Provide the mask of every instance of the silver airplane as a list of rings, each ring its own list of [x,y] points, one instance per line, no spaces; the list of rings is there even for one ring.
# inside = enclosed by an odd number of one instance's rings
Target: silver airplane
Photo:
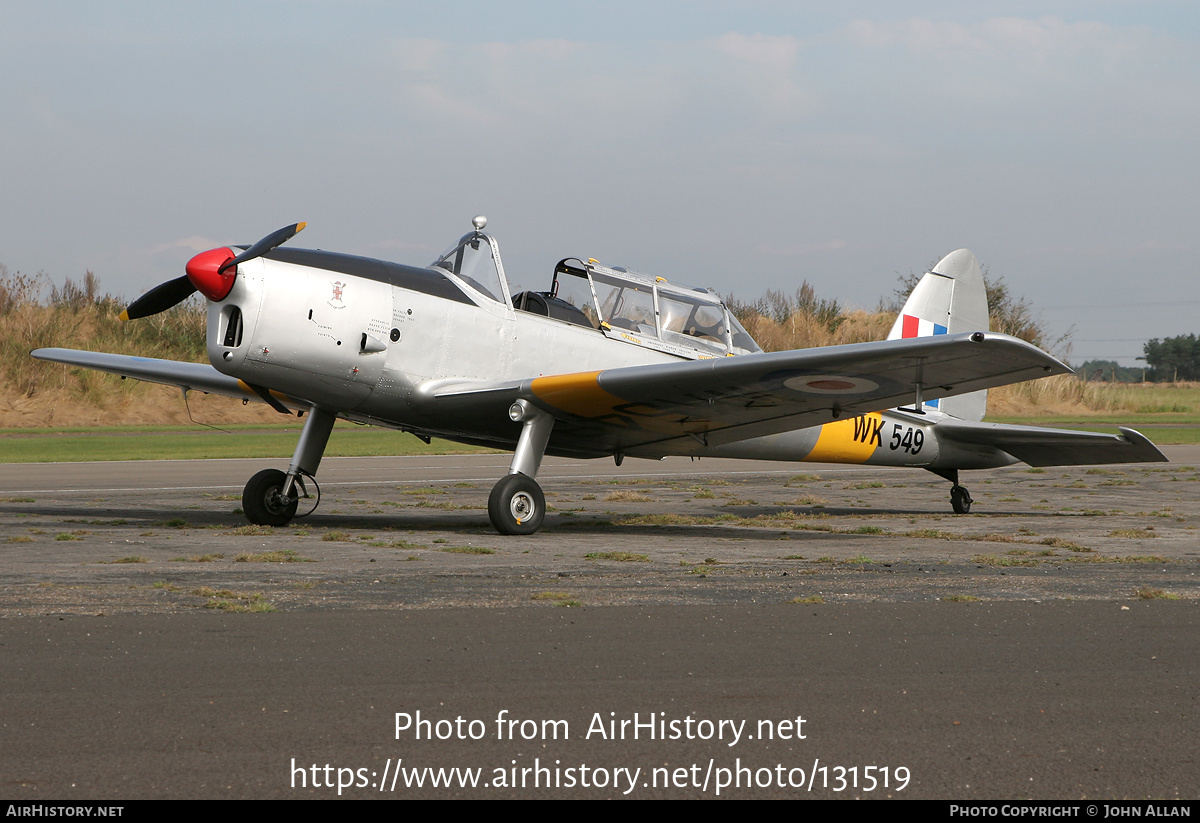
[[[123,320],[164,312],[199,291],[207,300],[207,350],[211,365],[55,348],[32,351],[33,357],[265,404],[306,419],[288,470],[266,469],[248,480],[242,508],[251,523],[280,526],[316,508],[320,496],[315,476],[336,418],[513,451],[509,473],[492,488],[488,506],[490,522],[501,534],[532,534],[544,522],[545,497],[536,479],[543,455],[656,459],[671,455],[849,463],[924,468],[950,481],[952,510],[966,514],[972,502],[958,472],[1024,462],[1036,466],[1166,461],[1161,452],[1143,435],[1124,427],[1118,435],[983,423],[987,388],[1071,371],[1065,364],[1022,340],[990,331],[985,289],[978,262],[967,249],[950,253],[917,283],[886,341],[765,354],[716,294],[582,258],[565,258],[555,266],[548,291],[511,293],[496,241],[479,215],[469,232],[429,266],[416,267],[338,253],[282,247],[305,223],[285,227],[248,247],[216,248],[192,257],[183,276],[154,288],[127,307]]]

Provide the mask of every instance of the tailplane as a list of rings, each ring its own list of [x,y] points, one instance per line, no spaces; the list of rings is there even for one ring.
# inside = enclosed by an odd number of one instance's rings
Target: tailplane
[[[949,254],[921,279],[911,293],[888,336],[888,340],[990,330],[986,290],[980,265],[971,251],[960,249]],[[985,415],[987,391],[983,390],[958,396],[928,401],[924,404],[961,420],[978,421]]]

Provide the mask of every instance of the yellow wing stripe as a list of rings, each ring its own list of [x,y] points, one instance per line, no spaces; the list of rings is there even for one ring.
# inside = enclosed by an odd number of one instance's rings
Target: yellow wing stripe
[[[614,407],[626,402],[601,388],[598,384],[599,371],[536,378],[532,382],[531,387],[534,394],[545,403],[570,414],[586,418],[606,417],[614,412]]]

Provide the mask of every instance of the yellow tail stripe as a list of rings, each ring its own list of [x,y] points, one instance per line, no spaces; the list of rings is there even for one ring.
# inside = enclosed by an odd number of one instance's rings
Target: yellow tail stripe
[[[814,462],[863,463],[875,452],[877,444],[870,434],[880,425],[881,415],[876,412],[859,417],[822,425],[816,445],[803,460]]]

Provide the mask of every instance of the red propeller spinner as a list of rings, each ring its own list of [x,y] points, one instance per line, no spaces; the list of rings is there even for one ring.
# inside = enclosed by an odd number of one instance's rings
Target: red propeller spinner
[[[185,268],[188,280],[205,297],[214,302],[222,300],[229,294],[235,281],[237,270],[236,266],[225,267],[226,263],[232,261],[236,255],[232,249],[224,247],[201,252],[189,260]]]

